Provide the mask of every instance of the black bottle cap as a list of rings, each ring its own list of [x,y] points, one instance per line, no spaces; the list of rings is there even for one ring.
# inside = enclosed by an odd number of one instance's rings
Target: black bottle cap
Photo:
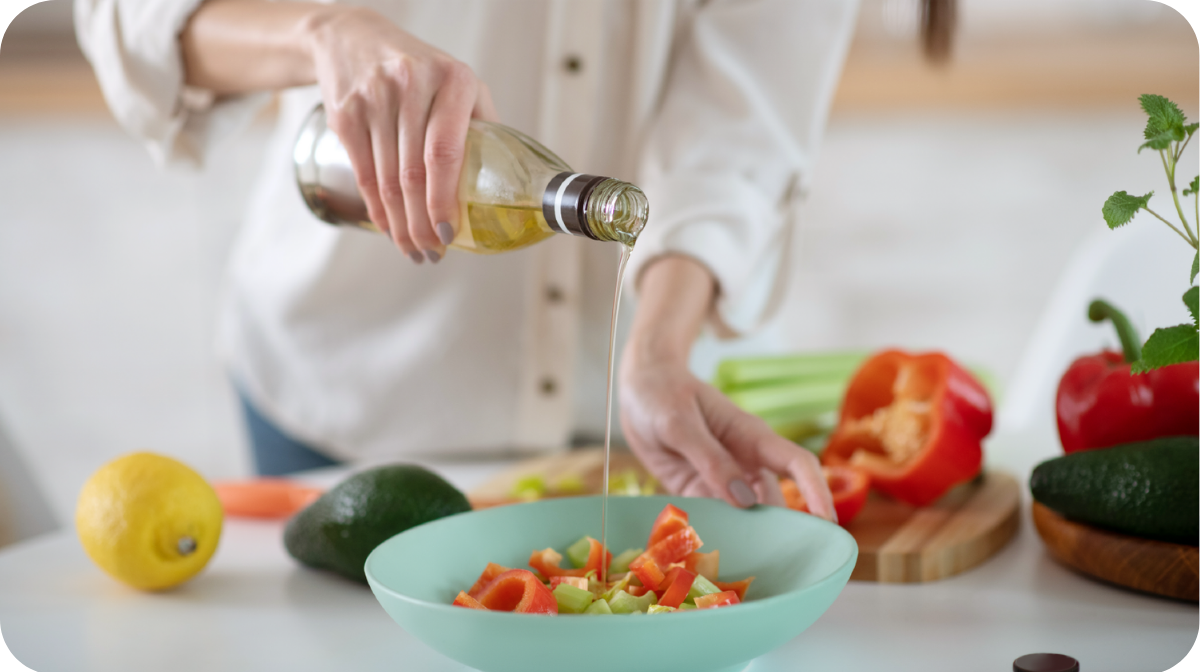
[[[1021,656],[1013,662],[1013,672],[1079,672],[1080,668],[1078,661],[1067,655],[1052,653],[1037,653]]]
[[[588,197],[597,184],[609,178],[578,173],[562,172],[555,176],[548,185],[543,196],[543,214],[549,226],[557,231],[574,235],[579,235],[598,240],[588,226],[585,211]]]

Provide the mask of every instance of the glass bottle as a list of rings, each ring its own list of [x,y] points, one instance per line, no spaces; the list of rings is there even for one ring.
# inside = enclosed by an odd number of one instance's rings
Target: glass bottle
[[[559,158],[536,141],[509,127],[473,119],[468,130],[464,162],[459,183],[460,227],[450,247],[485,255],[523,248],[559,233],[633,245],[646,222],[649,207],[645,195],[637,186],[611,178],[575,173]],[[293,157],[297,181],[307,206],[316,216],[329,224],[354,226],[374,231],[380,230],[369,221],[346,151],[334,133],[327,126],[323,105],[318,105],[304,122],[295,144]]]

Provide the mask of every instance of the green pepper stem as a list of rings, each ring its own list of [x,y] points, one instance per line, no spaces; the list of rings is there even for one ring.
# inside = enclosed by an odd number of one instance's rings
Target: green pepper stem
[[[1115,307],[1103,300],[1095,299],[1088,307],[1088,318],[1093,322],[1111,321],[1116,330],[1122,345],[1125,363],[1132,363],[1140,360],[1141,352],[1140,338],[1136,330],[1125,315]]]

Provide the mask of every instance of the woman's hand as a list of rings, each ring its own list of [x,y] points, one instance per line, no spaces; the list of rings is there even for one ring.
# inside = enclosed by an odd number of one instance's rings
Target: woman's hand
[[[497,119],[488,89],[465,64],[401,30],[370,9],[346,8],[313,22],[309,32],[315,75],[324,99],[329,125],[345,145],[372,222],[389,234],[399,248],[419,264],[423,257],[437,263],[453,238],[458,218],[457,190],[470,118]]]
[[[474,117],[494,121],[497,116],[488,90],[467,65],[408,34],[372,10],[347,6],[256,0],[207,0],[195,11],[180,36],[187,83],[226,95],[319,83],[329,125],[345,146],[371,221],[391,237],[397,246],[418,264],[426,258],[437,263],[458,229],[457,190],[469,120]]]
[[[717,390],[693,376],[686,366],[691,343],[708,311],[714,293],[712,276],[701,264],[683,257],[670,257],[652,263],[643,273],[638,313],[622,361],[620,376],[620,419],[627,442],[646,467],[673,493],[690,496],[715,496],[742,508],[758,501],[782,506],[776,475],[793,477],[813,513],[829,520],[835,520],[832,498],[814,454],[775,434],[762,420],[741,410]]]

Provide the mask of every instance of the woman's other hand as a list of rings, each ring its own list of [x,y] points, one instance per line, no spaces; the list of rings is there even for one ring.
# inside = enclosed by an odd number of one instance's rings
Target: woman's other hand
[[[693,376],[687,368],[688,353],[713,300],[714,281],[705,267],[687,257],[666,257],[647,266],[640,280],[641,296],[631,336],[624,351],[619,380],[621,425],[632,450],[670,492],[687,496],[715,496],[741,508],[760,502],[782,505],[776,475],[792,477],[814,513],[829,520],[835,520],[832,498],[814,454],[774,433],[762,420],[741,410],[717,390]]]
[[[346,148],[371,220],[392,239],[415,263],[440,260],[458,228],[457,190],[468,126],[472,117],[494,121],[497,117],[488,89],[466,64],[408,34],[371,9],[344,6],[255,0],[208,0],[194,14],[180,37],[188,82],[223,95],[317,83],[320,87],[329,125]]]

